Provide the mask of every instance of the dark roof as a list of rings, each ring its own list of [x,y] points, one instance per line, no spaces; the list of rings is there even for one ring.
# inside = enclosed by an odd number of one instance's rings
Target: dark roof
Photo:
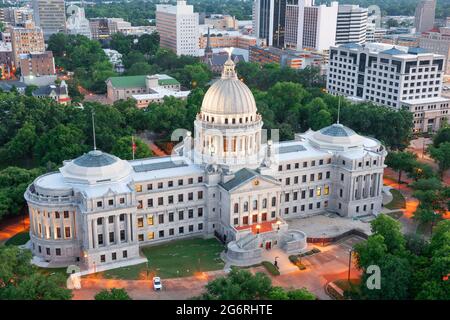
[[[12,88],[14,86],[19,89],[20,88],[24,89],[28,86],[26,84],[20,81],[16,80],[9,80],[5,81],[0,81],[0,88],[4,91],[10,91]]]
[[[219,183],[220,187],[221,185],[225,190],[229,191],[255,177],[259,177],[263,178],[267,180],[270,180],[276,183],[280,183],[278,181],[271,177],[270,176],[262,175],[256,171],[248,168],[243,168],[236,172],[233,178],[227,182],[225,183]]]
[[[84,167],[101,167],[110,165],[116,162],[117,162],[117,158],[109,154],[105,153],[99,150],[93,150],[77,158],[73,161],[76,165]]]
[[[336,137],[346,137],[351,136],[355,134],[355,132],[351,129],[342,125],[343,124],[337,124],[337,123],[330,126],[324,128],[319,131],[324,135]]]
[[[169,169],[174,168],[183,167],[187,166],[187,164],[183,162],[179,162],[165,161],[166,162],[161,162],[145,164],[137,165],[133,166],[134,171],[137,172],[155,171],[156,170]]]
[[[381,52],[379,53],[393,55],[401,54],[405,54],[405,52],[395,48],[395,47],[392,48]]]
[[[223,66],[228,59],[228,55],[226,54],[213,54],[210,61],[211,65],[219,66]],[[243,55],[236,55],[232,54],[231,57],[233,61],[236,64],[241,61],[245,61]]]
[[[67,87],[66,86],[48,85],[46,86],[44,86],[40,87],[33,91],[32,95],[35,96],[48,96],[53,90],[58,96],[61,95],[67,95],[68,93]]]
[[[426,50],[426,49],[418,47],[411,47],[413,48],[409,48],[408,53],[412,54],[416,54],[426,53],[430,52]]]

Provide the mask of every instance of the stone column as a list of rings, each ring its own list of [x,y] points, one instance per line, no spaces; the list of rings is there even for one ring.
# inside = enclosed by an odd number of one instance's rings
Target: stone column
[[[109,246],[110,242],[109,241],[109,217],[103,217],[103,218],[104,242],[106,246]]]
[[[116,215],[114,220],[115,222],[115,239],[116,245],[121,243],[120,238],[120,215]]]
[[[125,214],[125,223],[127,230],[127,239],[126,237],[127,242],[131,242],[131,224],[130,219],[131,221],[131,214]]]
[[[60,223],[61,235],[61,239],[65,239],[65,235],[64,222],[64,212],[63,210],[62,215],[60,213],[59,225]]]
[[[87,221],[87,225],[88,243],[88,247],[89,249],[93,249],[94,247],[94,239],[92,239],[92,233],[93,235],[92,228],[92,219],[88,218]]]
[[[98,238],[97,220],[97,219],[98,218],[94,218],[93,220],[92,218],[92,224],[93,238],[94,236],[93,243],[93,248],[97,248],[99,247]]]

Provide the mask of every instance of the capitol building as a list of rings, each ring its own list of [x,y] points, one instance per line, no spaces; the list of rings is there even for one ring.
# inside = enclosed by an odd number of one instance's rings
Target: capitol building
[[[207,91],[200,111],[196,118],[194,136],[187,132],[171,156],[126,161],[98,150],[91,151],[75,159],[65,161],[59,171],[40,176],[26,189],[25,198],[29,206],[31,247],[35,259],[57,265],[77,263],[84,267],[122,265],[140,259],[140,247],[188,237],[217,237],[227,244],[226,258],[234,264],[243,265],[261,261],[262,252],[276,246],[290,253],[303,251],[306,246],[306,236],[302,231],[289,228],[289,220],[330,212],[346,217],[353,217],[377,214],[381,211],[384,161],[387,152],[378,140],[359,135],[349,128],[337,123],[317,131],[310,130],[296,135],[294,140],[282,142],[267,140],[261,116],[257,110],[254,97],[248,87],[237,78],[234,63],[229,59],[225,64],[222,76]]]

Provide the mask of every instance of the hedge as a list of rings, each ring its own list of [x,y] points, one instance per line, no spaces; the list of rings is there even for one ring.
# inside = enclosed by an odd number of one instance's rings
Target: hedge
[[[263,261],[261,264],[265,267],[268,272],[273,275],[276,276],[280,275],[280,273],[277,267],[275,267],[275,265],[268,261]]]

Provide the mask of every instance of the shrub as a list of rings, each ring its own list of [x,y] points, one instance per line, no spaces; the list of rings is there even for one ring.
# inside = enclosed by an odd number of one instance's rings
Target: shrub
[[[297,263],[299,259],[297,255],[290,255],[289,258],[290,262],[294,264],[298,264]]]
[[[315,247],[311,250],[313,254],[314,253],[320,253],[321,251],[321,250]]]
[[[306,268],[306,266],[299,262],[299,263],[296,264],[299,270],[305,270]]]
[[[275,265],[268,261],[263,261],[262,264],[266,269],[269,273],[275,276],[280,275],[280,273],[276,266]]]

